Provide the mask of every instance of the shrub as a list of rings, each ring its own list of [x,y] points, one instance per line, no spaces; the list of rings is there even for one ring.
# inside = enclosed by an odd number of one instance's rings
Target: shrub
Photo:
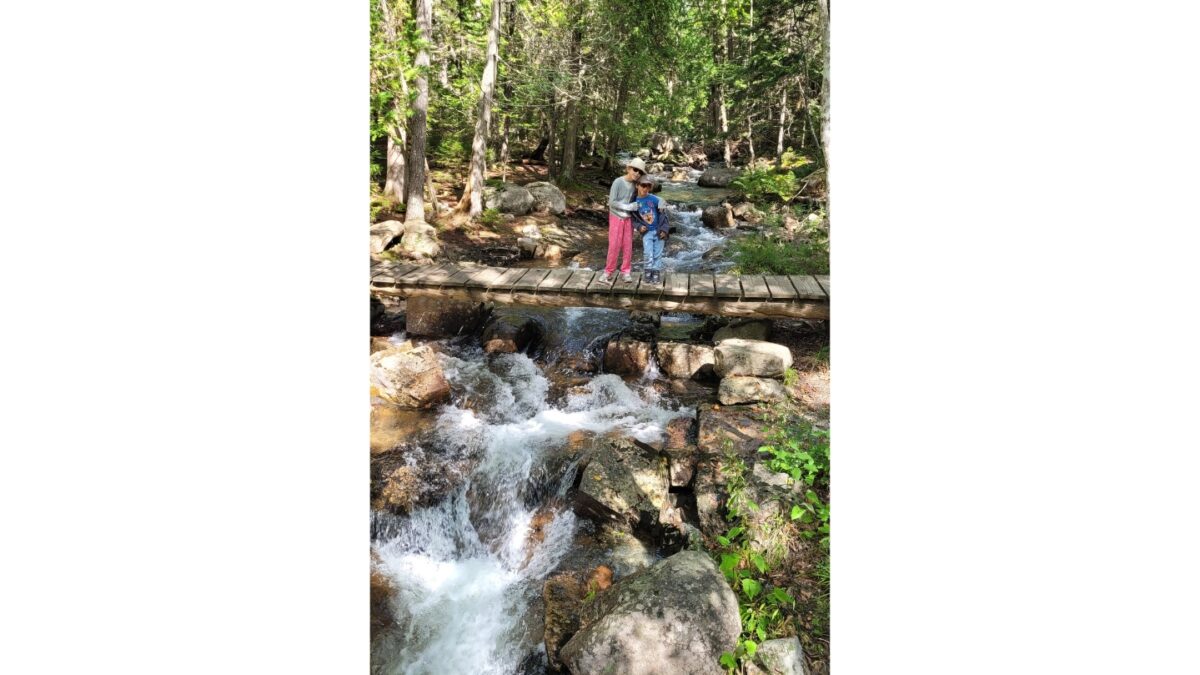
[[[761,201],[767,199],[775,199],[783,201],[790,201],[798,192],[796,176],[791,171],[777,172],[770,168],[760,168],[756,167],[745,170],[732,182],[732,186],[741,191],[752,201]]]
[[[494,228],[501,223],[503,219],[499,211],[494,208],[488,208],[483,210],[479,218],[480,223],[489,228]]]

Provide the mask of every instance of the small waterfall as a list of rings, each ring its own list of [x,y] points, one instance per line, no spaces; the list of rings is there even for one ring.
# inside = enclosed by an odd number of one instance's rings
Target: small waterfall
[[[374,548],[382,562],[381,568],[397,588],[395,637],[378,657],[382,674],[411,675],[458,673],[510,675],[536,646],[538,636],[526,634],[525,612],[541,592],[541,583],[570,549],[577,525],[574,513],[562,504],[577,471],[578,459],[553,464],[570,433],[581,430],[603,433],[616,429],[648,443],[659,439],[671,418],[695,413],[689,409],[675,411],[664,408],[650,386],[635,392],[616,375],[599,375],[557,407],[547,405],[548,381],[529,357],[518,353],[486,357],[476,348],[458,348],[457,352],[442,356],[445,374],[458,394],[453,404],[444,407],[438,418],[438,434],[450,452],[478,457],[479,463],[461,488],[433,507],[416,510],[405,519],[377,513],[373,517]],[[550,518],[535,526],[535,516],[553,508]]]

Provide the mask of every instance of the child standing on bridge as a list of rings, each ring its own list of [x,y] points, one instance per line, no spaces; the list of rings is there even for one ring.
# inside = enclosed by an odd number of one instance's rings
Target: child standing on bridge
[[[609,242],[605,273],[602,279],[605,283],[613,281],[620,256],[624,257],[621,268],[623,282],[631,282],[632,253],[632,230],[631,213],[639,208],[634,200],[635,192],[634,183],[645,174],[645,165],[642,159],[635,158],[626,165],[626,173],[612,182],[608,204],[610,210],[609,219]]]
[[[661,283],[661,275],[662,257],[669,231],[669,221],[666,208],[666,202],[656,195],[651,194],[654,182],[644,174],[638,179],[637,190],[637,209],[633,214],[639,234],[643,235],[644,267],[644,280],[649,283]]]

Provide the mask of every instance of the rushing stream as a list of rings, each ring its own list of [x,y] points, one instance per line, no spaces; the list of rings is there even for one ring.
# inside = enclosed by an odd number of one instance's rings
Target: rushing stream
[[[570,551],[584,523],[577,520],[566,497],[578,471],[573,453],[567,451],[572,432],[619,433],[648,442],[657,441],[672,418],[696,413],[659,393],[652,383],[658,372],[653,362],[644,377],[624,380],[614,374],[598,374],[559,397],[551,395],[551,382],[538,364],[525,354],[485,355],[470,338],[443,342],[442,362],[454,399],[436,412],[435,441],[414,455],[424,462],[466,461],[472,467],[461,484],[437,505],[400,517],[378,512],[372,514],[373,548],[396,591],[393,606],[396,624],[375,647],[372,672],[384,675],[511,675],[518,672],[542,672],[529,661],[541,648],[540,619],[529,609],[540,602],[542,583]],[[700,224],[699,205],[706,201],[692,174],[688,182],[665,184],[661,195],[672,204],[677,232],[666,254],[666,270],[721,269],[721,261],[703,261],[702,254],[723,243],[724,238]],[[542,360],[552,363],[558,354],[594,349],[599,340],[629,325],[627,312],[584,308],[542,310],[521,308],[502,311],[535,316],[547,327]],[[687,318],[664,318],[664,325]]]

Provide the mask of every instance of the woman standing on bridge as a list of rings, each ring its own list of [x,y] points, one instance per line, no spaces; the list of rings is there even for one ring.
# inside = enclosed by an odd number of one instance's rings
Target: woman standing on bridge
[[[645,174],[645,165],[642,159],[636,157],[626,165],[626,173],[614,180],[610,189],[608,204],[610,210],[609,219],[609,242],[607,258],[603,282],[612,282],[617,268],[619,257],[623,253],[623,260],[621,264],[622,280],[626,282],[631,281],[633,229],[632,228],[631,213],[637,210],[637,204],[634,200],[636,181]]]

